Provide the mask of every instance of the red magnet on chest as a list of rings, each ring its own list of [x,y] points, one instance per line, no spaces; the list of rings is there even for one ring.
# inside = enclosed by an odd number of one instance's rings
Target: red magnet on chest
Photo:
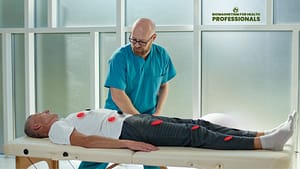
[[[195,125],[190,129],[195,130],[196,130],[201,127],[199,125]]]
[[[86,115],[85,114],[84,112],[78,112],[76,116],[78,117],[76,118],[82,118]]]
[[[231,136],[226,136],[224,139],[224,141],[228,141],[232,140],[233,137]]]
[[[116,119],[116,117],[114,116],[112,116],[108,118],[109,123],[110,122],[114,122]]]
[[[159,124],[163,123],[163,121],[159,119],[154,121],[151,123],[151,126],[161,125]]]

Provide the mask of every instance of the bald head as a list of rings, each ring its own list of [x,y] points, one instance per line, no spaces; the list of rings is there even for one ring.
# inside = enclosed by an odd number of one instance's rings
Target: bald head
[[[147,18],[139,18],[133,25],[131,35],[130,37],[131,47],[134,54],[141,57],[145,59],[147,59],[147,57],[150,52],[152,45],[153,41],[155,40],[157,35],[156,36],[155,29],[155,25],[153,21]]]
[[[136,21],[133,25],[132,30],[132,35],[133,35],[139,39],[146,39],[148,38],[155,33],[156,29],[155,23],[151,20],[147,18],[141,18],[137,20]]]

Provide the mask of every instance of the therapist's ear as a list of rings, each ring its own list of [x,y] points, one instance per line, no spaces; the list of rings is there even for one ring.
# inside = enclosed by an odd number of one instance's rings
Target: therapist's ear
[[[153,41],[157,38],[157,34],[156,33],[152,35],[154,36],[152,37]]]

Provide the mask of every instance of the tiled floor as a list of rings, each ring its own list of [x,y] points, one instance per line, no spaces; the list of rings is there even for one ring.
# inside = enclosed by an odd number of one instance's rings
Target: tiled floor
[[[9,156],[3,155],[0,154],[0,169],[16,169],[15,166],[15,159],[13,156]],[[80,163],[80,161],[72,160],[70,161],[60,161],[59,164],[59,168],[62,169],[77,169]],[[113,169],[142,169],[144,168],[140,165],[136,165],[122,164],[118,166]],[[40,162],[42,163],[38,163],[33,166],[32,166],[27,169],[49,169],[46,163],[44,162]],[[168,169],[188,169],[186,168],[172,167],[168,167]],[[300,162],[300,156],[297,157],[298,165]],[[300,166],[296,167],[298,168],[292,168],[295,169],[300,169]]]

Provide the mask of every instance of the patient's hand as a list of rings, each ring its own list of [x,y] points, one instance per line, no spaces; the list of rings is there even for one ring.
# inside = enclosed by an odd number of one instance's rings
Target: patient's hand
[[[124,140],[123,139],[124,143],[128,149],[135,151],[142,151],[147,152],[159,150],[159,148],[151,144],[146,143],[142,142],[135,141],[129,140]]]

